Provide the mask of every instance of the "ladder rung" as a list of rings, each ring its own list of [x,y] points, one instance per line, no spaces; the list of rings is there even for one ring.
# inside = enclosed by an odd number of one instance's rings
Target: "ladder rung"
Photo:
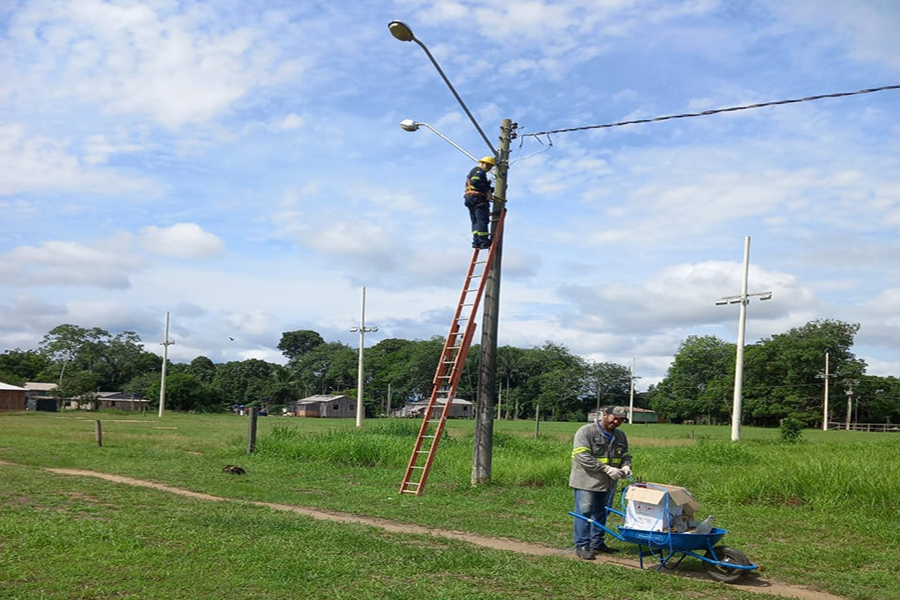
[[[422,470],[426,467],[417,466],[413,466],[410,468],[418,470]]]

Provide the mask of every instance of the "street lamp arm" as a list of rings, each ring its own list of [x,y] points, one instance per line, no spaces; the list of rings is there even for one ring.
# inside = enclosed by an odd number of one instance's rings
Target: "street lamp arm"
[[[407,131],[415,131],[420,127],[425,127],[440,137],[473,161],[477,163],[478,159],[439,131],[433,127],[426,123],[414,121],[407,119],[401,122],[401,128]]]
[[[489,139],[468,108],[438,63],[424,43],[417,39],[409,27],[405,24],[399,21],[392,21],[388,26],[391,33],[395,38],[401,41],[413,41],[422,48],[456,99],[491,151],[492,155],[499,158],[499,153],[494,147]]]

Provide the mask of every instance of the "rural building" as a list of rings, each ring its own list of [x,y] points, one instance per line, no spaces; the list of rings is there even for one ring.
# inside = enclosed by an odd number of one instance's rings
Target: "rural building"
[[[28,410],[55,412],[63,405],[63,401],[57,398],[53,393],[57,387],[57,383],[33,382],[26,382],[24,386],[26,390],[26,402]]]
[[[452,401],[448,418],[474,418],[474,405],[472,402],[455,397]],[[424,399],[423,401],[412,402],[408,403],[399,409],[392,412],[392,416],[415,418],[423,417],[429,401]],[[432,410],[432,418],[440,418],[443,411],[445,402],[441,399],[437,399],[434,407]]]
[[[636,424],[657,423],[660,421],[656,412],[649,409],[634,407],[633,410],[633,418],[631,422]],[[588,413],[587,422],[594,422],[598,417],[597,411],[592,411]],[[605,407],[601,409],[601,413],[607,409]]]
[[[136,398],[132,395],[126,394],[122,392],[97,392],[97,401],[100,409],[139,410],[145,408],[149,405],[149,401],[145,399]]]
[[[316,395],[299,400],[289,404],[287,408],[289,414],[298,417],[343,418],[356,418],[356,400],[345,395]]]
[[[26,404],[26,389],[24,388],[0,382],[0,411],[20,411],[25,410]]]

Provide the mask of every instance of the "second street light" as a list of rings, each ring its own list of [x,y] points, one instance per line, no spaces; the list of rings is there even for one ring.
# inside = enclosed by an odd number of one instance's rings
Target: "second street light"
[[[443,139],[472,160],[477,163],[478,159],[473,155],[468,152],[439,131],[427,123],[417,122],[410,119],[406,119],[400,122],[400,126],[404,131],[415,132],[421,127],[425,127]]]
[[[397,39],[404,42],[413,42],[422,48],[496,159],[496,169],[493,217],[491,223],[491,230],[494,258],[486,279],[482,321],[481,355],[476,403],[471,482],[472,486],[490,480],[493,428],[496,386],[496,367],[499,312],[499,299],[502,256],[502,235],[497,235],[499,219],[505,209],[510,147],[516,125],[506,118],[501,122],[499,150],[494,147],[425,44],[416,38],[409,26],[399,20],[388,23],[389,32]]]

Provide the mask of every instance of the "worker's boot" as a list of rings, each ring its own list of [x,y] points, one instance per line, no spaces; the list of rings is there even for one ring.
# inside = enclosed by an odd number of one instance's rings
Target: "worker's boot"
[[[609,554],[617,553],[621,550],[614,548],[610,547],[604,544],[590,550],[591,553],[595,556],[602,553]]]
[[[595,556],[592,551],[585,547],[576,547],[576,553],[577,557],[586,560],[595,560]]]

